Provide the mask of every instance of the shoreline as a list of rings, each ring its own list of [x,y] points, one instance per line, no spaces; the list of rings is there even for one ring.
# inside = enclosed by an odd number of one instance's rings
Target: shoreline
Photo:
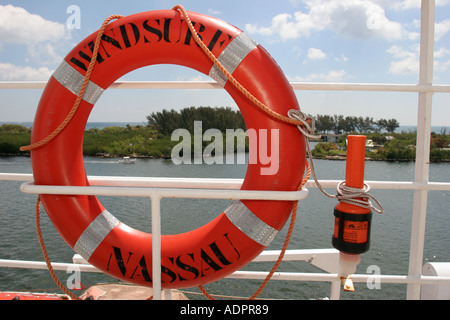
[[[375,161],[396,162],[415,162],[415,159],[411,160],[412,159],[378,159],[369,157],[365,157],[365,161]],[[346,160],[346,156],[333,155],[333,156],[314,157],[312,158],[316,160],[318,159],[325,160],[340,161],[344,161]],[[441,160],[430,160],[430,163],[445,163],[450,162],[450,159],[445,159]]]
[[[313,157],[314,160],[320,160],[341,161],[346,161],[346,156],[338,155],[327,155],[319,157]],[[365,157],[365,161],[374,161],[397,162],[415,162],[415,159],[378,159],[370,157]],[[157,157],[150,155],[129,155],[129,157],[137,159],[159,159],[168,160],[173,159],[169,156],[163,156]],[[117,155],[111,155],[103,155],[89,156],[94,158],[117,159],[123,158],[123,156]],[[0,157],[30,157],[30,153],[18,154],[4,154],[0,153]],[[435,160],[431,159],[429,163],[450,163],[450,159]],[[87,157],[87,155],[83,155],[83,157]]]

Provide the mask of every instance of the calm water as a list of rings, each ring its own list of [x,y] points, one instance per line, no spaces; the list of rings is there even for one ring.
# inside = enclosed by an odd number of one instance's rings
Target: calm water
[[[380,267],[382,274],[406,274],[408,270],[410,232],[413,192],[406,190],[391,191],[373,190],[373,194],[381,201],[386,213],[382,215],[375,213],[373,217],[371,248],[362,258],[356,273],[367,273],[367,266],[376,265]],[[36,196],[23,194],[19,190],[20,182],[10,182],[0,181],[0,259],[43,260],[35,232],[34,209]],[[136,165],[122,165],[115,159],[102,159],[86,157],[85,164],[87,175],[150,176],[243,178],[247,165],[175,165],[169,160],[138,159]],[[333,230],[335,200],[327,198],[316,189],[311,189],[309,197],[300,203],[295,230],[288,249],[331,248],[331,237]],[[195,228],[212,219],[226,208],[230,201],[217,200],[164,199],[162,203],[162,223],[163,233],[177,233]],[[449,217],[450,191],[432,191],[429,195],[424,261],[450,261],[450,221]],[[150,214],[150,199],[102,197],[101,201],[107,209],[122,221],[135,228],[146,231],[151,231]],[[259,297],[278,299],[313,299],[329,296],[330,283],[271,281]],[[0,290],[57,290],[47,270],[27,270],[2,268],[0,272]],[[414,176],[414,163],[366,162],[366,180],[384,180],[411,181]],[[341,293],[341,299],[404,299],[406,295],[406,285],[382,284],[379,290],[368,290],[365,283],[356,283],[356,293]],[[45,241],[51,261],[70,262],[74,252],[63,242],[43,211],[41,221]],[[205,286],[210,293],[248,297],[258,289],[261,281],[225,280]],[[345,179],[345,161],[314,160],[319,179]],[[0,158],[0,172],[31,173],[30,159],[23,157]],[[431,164],[430,181],[450,182],[450,164]],[[279,271],[294,272],[321,272],[305,262],[290,262],[281,264]],[[81,281],[85,287],[100,282],[116,282],[107,275],[83,273]],[[270,245],[269,249],[281,249],[287,226]],[[272,263],[253,263],[248,270],[270,270]],[[57,276],[64,284],[71,274],[59,271]],[[203,297],[190,296],[191,300]],[[195,287],[191,291],[199,292]]]

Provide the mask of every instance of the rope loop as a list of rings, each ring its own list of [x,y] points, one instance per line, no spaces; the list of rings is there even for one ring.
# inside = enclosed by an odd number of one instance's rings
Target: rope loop
[[[46,248],[42,234],[40,220],[40,207],[41,201],[39,196],[36,201],[35,210],[35,219],[36,231],[40,247],[50,275],[54,282],[63,292],[69,296],[74,300],[82,300],[74,294],[60,282],[54,271],[49,257]]]
[[[316,140],[321,138],[321,136],[319,135],[315,135],[315,121],[313,117],[308,115],[307,115],[301,111],[296,109],[292,109],[288,111],[288,117],[299,121],[303,124],[301,125],[297,125],[297,127],[302,134],[306,137],[310,139]]]
[[[337,186],[336,190],[338,194],[334,195],[330,194],[324,190],[317,177],[314,166],[312,153],[310,148],[308,136],[305,136],[307,153],[310,160],[311,174],[316,185],[321,192],[326,196],[330,198],[334,198],[340,201],[348,203],[365,208],[373,210],[381,214],[384,210],[379,201],[375,199],[374,195],[369,194],[370,186],[365,183],[362,189],[357,188],[353,188],[345,185],[345,181],[340,182]],[[376,203],[377,207],[373,206],[371,201],[368,199],[372,199]]]
[[[336,197],[339,201],[355,205],[363,208],[372,209],[380,214],[384,212],[384,210],[380,203],[375,198],[375,197],[369,194],[370,186],[365,183],[362,189],[346,186],[344,180],[338,184],[336,189],[337,193]],[[368,199],[372,199],[376,203],[378,207],[373,206],[371,201]]]

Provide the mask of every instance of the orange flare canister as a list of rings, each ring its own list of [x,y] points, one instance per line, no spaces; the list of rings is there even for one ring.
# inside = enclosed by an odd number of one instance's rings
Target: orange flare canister
[[[358,254],[368,251],[370,244],[370,229],[372,213],[370,209],[360,207],[349,203],[339,202],[334,211],[335,219],[334,233],[332,239],[332,243],[334,247],[342,252],[353,254]],[[364,185],[365,150],[366,140],[366,136],[349,135],[347,138],[347,156],[345,186],[362,189]]]

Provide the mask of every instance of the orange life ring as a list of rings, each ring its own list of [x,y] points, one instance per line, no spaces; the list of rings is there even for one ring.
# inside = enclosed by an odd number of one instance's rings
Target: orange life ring
[[[99,54],[84,97],[74,117],[61,133],[45,145],[30,151],[34,177],[36,185],[61,185],[88,186],[83,160],[82,147],[83,134],[89,114],[102,92],[121,76],[140,67],[157,64],[174,64],[188,67],[210,76],[222,84],[240,108],[248,129],[253,128],[257,133],[262,129],[279,130],[279,169],[273,175],[262,175],[260,170],[266,166],[258,159],[257,163],[249,163],[242,189],[253,190],[295,191],[303,176],[305,164],[305,139],[296,127],[271,117],[259,109],[229,82],[192,39],[186,23],[176,9],[140,13],[128,16],[109,24],[102,38]],[[162,288],[186,288],[218,280],[246,265],[266,247],[288,219],[294,201],[245,200],[235,201],[211,222],[194,230],[175,235],[163,235],[161,239]],[[111,276],[130,282],[148,286],[152,286],[152,235],[132,228],[119,221],[105,209],[95,196],[65,195],[41,195],[40,198],[49,217],[64,240],[90,263]],[[203,41],[241,84],[259,100],[280,114],[286,115],[290,109],[299,109],[296,97],[289,83],[276,63],[265,50],[239,29],[218,19],[189,11],[190,17]],[[42,95],[34,121],[31,142],[37,142],[49,135],[65,118],[76,99],[91,56],[96,33],[92,33],[69,53],[50,79]]]

